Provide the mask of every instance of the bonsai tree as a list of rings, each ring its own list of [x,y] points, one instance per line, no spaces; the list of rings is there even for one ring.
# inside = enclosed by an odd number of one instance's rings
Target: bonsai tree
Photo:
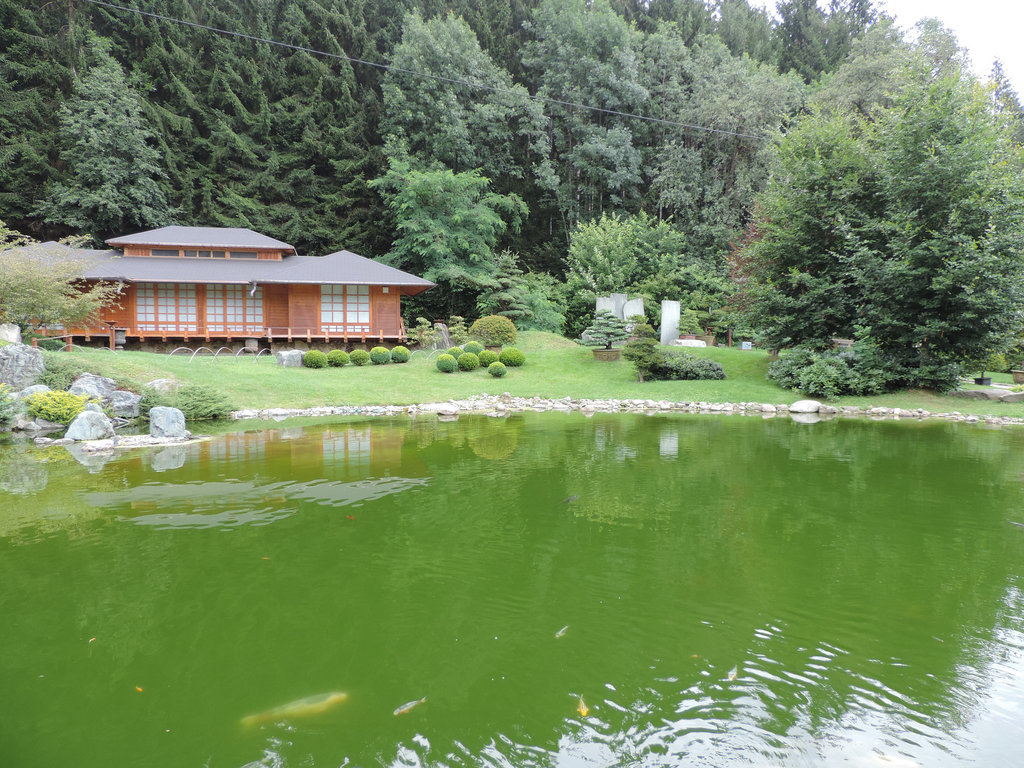
[[[586,346],[597,347],[611,350],[614,344],[626,341],[630,335],[626,322],[618,318],[607,310],[601,310],[597,315],[591,326],[585,330],[579,341]]]
[[[679,332],[681,336],[693,336],[701,334],[703,330],[700,325],[697,312],[691,309],[687,309],[681,314],[679,325]]]

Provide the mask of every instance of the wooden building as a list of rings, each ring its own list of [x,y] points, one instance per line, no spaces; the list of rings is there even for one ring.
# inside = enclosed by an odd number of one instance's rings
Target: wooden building
[[[94,327],[64,330],[75,337],[107,336],[144,341],[234,341],[259,338],[267,341],[380,342],[405,338],[400,297],[415,295],[434,286],[431,282],[345,250],[320,257],[299,256],[291,245],[246,229],[172,226],[107,240],[113,251],[88,251],[88,266],[83,277],[88,281],[121,282],[124,286],[118,302],[104,308]]]

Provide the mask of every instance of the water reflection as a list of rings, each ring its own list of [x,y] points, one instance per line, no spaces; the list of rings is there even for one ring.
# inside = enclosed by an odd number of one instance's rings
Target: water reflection
[[[1024,735],[1024,532],[1005,522],[1021,506],[1024,435],[937,424],[793,423],[779,419],[528,415],[490,419],[351,422],[229,434],[165,458],[155,453],[122,455],[92,474],[58,452],[0,454],[0,466],[22,468],[0,478],[0,604],[14,631],[0,637],[0,675],[11,693],[0,707],[7,748],[19,765],[130,763],[140,753],[153,765],[399,766],[956,765],[1012,765]],[[321,719],[239,730],[240,716],[324,690],[345,690],[350,700]],[[398,717],[394,709],[426,696],[427,701]]]

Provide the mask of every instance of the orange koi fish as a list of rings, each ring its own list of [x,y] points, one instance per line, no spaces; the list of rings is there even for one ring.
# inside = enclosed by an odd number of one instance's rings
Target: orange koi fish
[[[579,697],[577,711],[581,717],[587,717],[589,713],[590,709],[585,702],[582,696]]]

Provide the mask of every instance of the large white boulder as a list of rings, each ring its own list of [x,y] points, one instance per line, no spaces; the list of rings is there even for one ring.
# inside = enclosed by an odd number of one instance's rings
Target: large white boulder
[[[275,357],[278,364],[284,367],[301,367],[304,353],[300,350],[282,350],[275,353]]]
[[[802,414],[819,413],[822,404],[819,401],[807,399],[794,402],[794,403],[788,406],[789,413]]]
[[[185,419],[182,411],[176,408],[170,407],[158,406],[152,408],[149,413],[149,432],[151,436],[158,437],[184,438],[187,434],[185,426]]]
[[[20,328],[17,324],[11,323],[0,324],[0,341],[16,344],[22,344],[23,340]]]
[[[73,420],[64,437],[78,441],[87,441],[111,438],[115,435],[112,423],[104,414],[91,411],[83,411]]]

